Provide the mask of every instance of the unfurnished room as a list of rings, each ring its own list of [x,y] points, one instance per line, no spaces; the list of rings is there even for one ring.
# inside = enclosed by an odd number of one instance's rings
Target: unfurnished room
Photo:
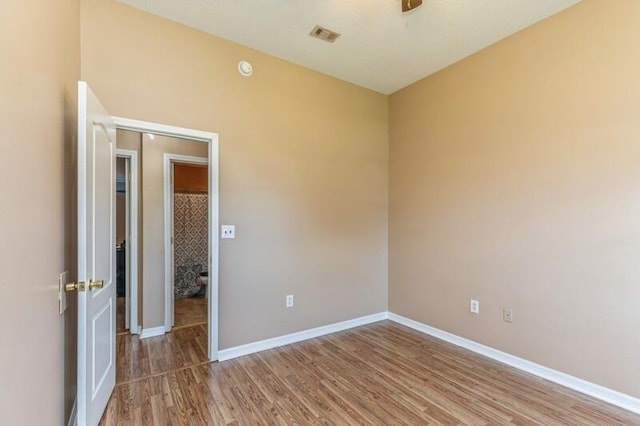
[[[640,425],[640,23],[640,2],[633,0],[199,0],[10,0],[0,3],[0,104],[2,137],[0,211],[0,263],[4,272],[0,302],[0,423],[10,425],[525,425]]]

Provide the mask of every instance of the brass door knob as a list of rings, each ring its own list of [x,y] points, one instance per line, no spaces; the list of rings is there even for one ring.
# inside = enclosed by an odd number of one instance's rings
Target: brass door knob
[[[74,282],[70,283],[66,283],[65,286],[65,291],[69,292],[76,291],[84,291],[85,289],[85,283],[83,282]]]
[[[95,280],[97,281],[91,280],[89,284],[89,288],[90,290],[103,288],[104,286],[104,281],[102,280]]]

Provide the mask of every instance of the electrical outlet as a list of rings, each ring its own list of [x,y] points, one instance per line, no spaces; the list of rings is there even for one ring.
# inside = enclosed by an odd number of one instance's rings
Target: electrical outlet
[[[471,299],[470,302],[469,306],[469,310],[470,312],[475,314],[479,314],[479,301],[477,300]]]
[[[222,225],[221,228],[221,238],[224,239],[234,239],[235,237],[235,225]]]
[[[512,323],[513,321],[513,310],[510,308],[504,308],[503,311],[503,321],[508,323]]]
[[[294,296],[292,295],[287,295],[286,298],[286,307],[289,308],[293,307],[294,305]]]

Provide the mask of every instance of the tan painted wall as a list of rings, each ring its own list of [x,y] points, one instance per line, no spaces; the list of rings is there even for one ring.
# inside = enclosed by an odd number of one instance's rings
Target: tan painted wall
[[[208,143],[160,136],[155,136],[152,141],[147,134],[142,134],[142,188],[142,201],[144,206],[142,218],[143,242],[142,262],[144,266],[144,271],[142,279],[143,312],[142,323],[143,328],[150,328],[164,325],[164,303],[165,297],[164,254],[164,154],[168,153],[207,158],[208,152]]]
[[[640,55],[639,42],[640,2],[629,0],[587,0],[572,8],[390,96],[390,310],[394,312],[579,377],[640,398],[639,340],[640,311]],[[482,312],[477,317],[468,312],[469,298],[479,298]],[[514,323],[502,323],[502,307],[514,308]]]
[[[387,302],[387,217],[388,103],[386,97],[119,4],[111,0],[83,0],[83,75],[111,114],[220,133],[220,195],[221,223],[236,224],[237,239],[220,241],[220,347],[225,348],[386,310]],[[242,58],[252,62],[255,74],[249,79],[237,73],[237,64]],[[285,309],[285,295],[291,293],[296,296],[296,307]]]
[[[76,89],[80,71],[79,0],[35,0],[15,1],[0,1],[0,53],[0,126],[2,130],[0,164],[0,179],[4,183],[0,198],[0,265],[3,275],[0,281],[0,389],[0,411],[3,424],[39,425],[66,424],[75,397],[76,351],[75,327],[76,323],[75,296],[69,299],[70,308],[64,316],[58,315],[57,274],[69,269],[75,277],[75,169]]]

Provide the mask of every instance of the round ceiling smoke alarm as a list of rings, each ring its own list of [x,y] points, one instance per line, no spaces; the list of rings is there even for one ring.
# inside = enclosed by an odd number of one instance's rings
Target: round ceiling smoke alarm
[[[241,75],[242,75],[246,77],[251,76],[253,71],[252,66],[248,61],[243,61],[238,62],[238,69]]]

